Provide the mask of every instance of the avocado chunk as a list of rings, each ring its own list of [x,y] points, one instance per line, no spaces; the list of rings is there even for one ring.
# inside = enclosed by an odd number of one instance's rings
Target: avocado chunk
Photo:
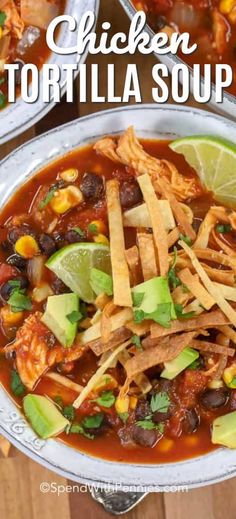
[[[23,406],[25,414],[29,421],[32,427],[39,437],[46,439],[50,437],[55,436],[59,434],[64,431],[69,422],[58,410],[56,406],[49,400],[45,397],[40,395],[28,394],[23,401]]]
[[[142,283],[132,288],[132,294],[134,310],[136,312],[144,319],[152,319],[160,324],[164,326],[170,326],[170,319],[176,319],[176,315],[173,301],[170,292],[167,278],[160,276],[161,277],[156,277]]]
[[[77,324],[76,319],[69,317],[79,315],[79,299],[77,295],[73,293],[69,293],[67,294],[57,295],[53,296],[49,296],[47,302],[46,310],[41,320],[51,331],[55,336],[59,342],[61,344],[65,347],[70,347],[73,343],[76,335],[77,329]]]
[[[225,446],[229,448],[236,448],[236,411],[235,411],[219,417],[213,421],[212,436],[212,444],[219,444]]]
[[[163,378],[170,380],[174,379],[174,378],[199,357],[199,352],[191,348],[187,347],[175,358],[172,360],[164,363],[165,368],[162,372],[160,376]]]

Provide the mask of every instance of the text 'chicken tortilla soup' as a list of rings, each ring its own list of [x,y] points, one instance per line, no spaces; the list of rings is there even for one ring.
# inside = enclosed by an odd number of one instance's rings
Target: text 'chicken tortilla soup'
[[[227,89],[231,94],[236,95],[236,77],[235,73],[236,55],[236,0],[202,0],[198,1],[194,0],[131,0],[136,9],[143,10],[146,14],[148,23],[155,33],[161,32],[165,32],[169,35],[176,31],[180,33],[189,32],[191,42],[197,44],[197,50],[189,55],[181,55],[179,56],[191,66],[197,63],[203,66],[207,63],[214,65],[218,63],[225,63],[231,65],[233,72],[233,84]],[[214,77],[214,67],[212,67],[212,73]]]
[[[65,0],[0,0],[0,109],[4,108],[7,103],[7,77],[3,67],[7,63],[12,63],[19,64],[19,71],[16,72],[16,84],[20,85],[21,77],[21,68],[26,63],[33,63],[40,69],[49,57],[50,51],[46,43],[46,30],[51,21],[57,16],[63,13],[65,6]]]
[[[59,159],[29,180],[15,193],[0,214],[0,263],[1,333],[0,380],[7,391],[20,407],[38,436],[44,439],[55,436],[83,451],[102,458],[119,461],[153,463],[184,459],[208,452],[218,445],[236,448],[236,362],[235,357],[236,327],[236,255],[235,250],[236,212],[214,200],[195,172],[180,153],[181,141],[138,140],[131,126],[119,138],[104,137],[94,144],[74,151]],[[219,186],[217,162],[215,155],[214,182]],[[204,137],[203,141],[207,147],[211,138]]]

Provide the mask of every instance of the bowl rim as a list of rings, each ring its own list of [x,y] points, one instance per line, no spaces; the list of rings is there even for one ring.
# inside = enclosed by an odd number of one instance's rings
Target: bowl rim
[[[236,96],[225,91],[223,93],[223,103],[216,103],[212,97],[206,105],[212,106],[219,114],[227,116],[233,119],[236,117]],[[174,64],[185,64],[188,68],[190,75],[190,82],[191,86],[190,89],[192,92],[192,86],[193,74],[192,67],[190,66],[183,60],[176,55],[174,55],[170,52],[165,55],[161,55],[155,54],[158,60],[163,63],[166,63],[170,71]],[[131,20],[137,12],[131,0],[118,0]],[[152,38],[155,34],[147,23],[144,30],[149,34]],[[212,96],[215,97],[215,86],[212,81]],[[203,87],[204,83],[202,76],[201,77],[201,87]]]
[[[2,132],[0,128],[0,145],[5,143],[21,134],[30,128],[45,116],[57,103],[52,100],[45,104],[39,97],[35,103],[29,104],[25,103],[19,95],[15,103],[8,105],[1,112]],[[74,17],[78,23],[83,14],[88,10],[94,11],[95,15],[95,24],[97,23],[98,13],[99,12],[100,0],[72,0],[66,0],[64,14],[68,14]],[[82,64],[86,61],[88,51],[87,47],[81,56],[74,54],[65,57],[51,52],[46,63],[55,63],[61,66],[63,63]],[[76,32],[66,32],[66,26],[61,26],[59,34],[59,43],[68,46],[72,46],[76,45]],[[66,93],[66,77],[61,68],[61,77],[60,81],[61,97]],[[79,73],[79,66],[74,75],[74,80]],[[42,73],[40,73],[39,80],[42,85]]]
[[[55,472],[74,481],[105,488],[116,489],[119,484],[119,490],[128,485],[140,491],[140,487],[148,487],[148,491],[166,491],[167,482],[177,485],[193,488],[215,483],[236,476],[236,453],[223,448],[198,457],[171,463],[153,465],[149,464],[125,463],[103,460],[77,450],[58,441],[51,439],[45,442],[37,438],[4,389],[0,387],[0,433],[7,437],[17,448],[34,460]],[[13,169],[11,165],[21,164],[24,156],[31,164],[31,169],[24,172],[24,180],[33,175],[48,163],[53,163],[56,158],[61,157],[70,151],[92,141],[99,136],[104,135],[103,126],[112,125],[117,131],[107,130],[107,134],[117,134],[136,119],[140,121],[139,135],[144,135],[145,131],[141,126],[153,125],[153,121],[163,117],[161,135],[166,138],[174,134],[168,130],[170,118],[175,119],[174,125],[178,126],[178,115],[182,114],[181,123],[181,131],[183,131],[185,117],[191,126],[198,124],[199,128],[210,126],[215,129],[217,124],[223,128],[225,133],[231,132],[231,136],[236,141],[236,125],[225,118],[196,108],[172,105],[162,106],[151,104],[113,108],[79,118],[49,131],[29,141],[13,151],[0,162],[0,168],[2,176]],[[7,180],[3,189],[0,183],[0,198],[2,189],[2,206],[20,184],[19,180],[14,184],[7,175]],[[40,167],[37,158],[43,152],[46,145],[50,148],[50,153],[41,160]],[[11,185],[9,189],[5,189],[10,181]],[[50,147],[53,143],[54,148],[53,153]],[[62,147],[66,136],[67,142]],[[58,149],[54,146],[57,141]],[[154,128],[153,133],[159,131]],[[70,459],[70,469],[68,464]],[[20,166],[25,169],[24,165]]]

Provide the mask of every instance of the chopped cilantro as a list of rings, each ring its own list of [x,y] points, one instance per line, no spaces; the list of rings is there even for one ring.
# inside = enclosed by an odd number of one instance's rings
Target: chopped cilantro
[[[14,279],[13,280],[9,280],[8,283],[11,287],[14,287],[20,289],[21,284],[20,280]]]
[[[136,334],[132,336],[131,339],[131,343],[135,345],[138,350],[142,350],[143,348],[142,349],[141,338],[137,335]]]
[[[99,405],[106,408],[109,408],[113,406],[115,402],[115,397],[112,391],[111,390],[107,390],[107,391],[102,392],[100,396],[92,401],[97,403]]]
[[[83,317],[82,313],[78,311],[75,310],[73,311],[65,317],[73,324],[79,322]]]
[[[128,412],[124,412],[122,413],[118,413],[119,418],[120,418],[125,424],[129,416],[129,413]]]
[[[39,204],[39,210],[43,210],[48,204],[52,199],[54,196],[54,195],[58,188],[56,186],[52,186],[54,187],[51,187],[46,195],[41,201]]]
[[[94,435],[91,434],[85,431],[82,425],[77,423],[73,423],[69,429],[68,428],[68,433],[80,434],[91,440],[94,439]]]
[[[85,417],[82,422],[82,427],[90,429],[95,429],[99,428],[103,421],[104,417],[103,413],[97,413],[97,414]]]
[[[180,237],[179,235],[180,240],[184,241],[187,245],[191,246],[192,242],[191,238],[190,237],[186,235],[180,234]]]
[[[23,395],[25,392],[25,387],[22,382],[18,373],[16,370],[12,370],[11,372],[10,385],[11,391],[12,391],[14,395],[18,397]]]
[[[8,301],[9,306],[10,305],[12,312],[16,313],[25,310],[30,310],[32,309],[32,305],[30,297],[25,294],[25,289],[20,290],[17,284],[17,286],[15,285],[16,288],[13,290]]]
[[[195,314],[195,312],[194,311],[185,313],[183,313],[183,306],[180,304],[175,304],[174,307],[175,307],[175,311],[177,316],[177,318],[181,318],[185,319],[193,317]]]
[[[140,306],[142,302],[144,297],[144,293],[140,293],[134,292],[136,293],[132,293],[132,297],[133,305],[134,307],[138,307]]]
[[[6,13],[4,11],[0,11],[0,27],[3,27],[6,19],[7,17]]]
[[[85,233],[80,227],[76,226],[77,227],[73,227],[72,230],[74,231],[82,237],[86,236],[85,235]]]
[[[168,409],[170,404],[170,400],[168,394],[165,392],[159,392],[161,393],[156,393],[156,394],[152,396],[150,404],[151,408],[151,409],[153,413],[157,411],[165,413]]]
[[[134,313],[134,322],[138,324],[142,322],[145,318],[145,312],[144,314],[143,310],[135,310]]]
[[[89,232],[93,233],[91,234],[96,234],[98,233],[98,229],[96,224],[92,223],[88,225],[88,228]]]
[[[227,233],[232,231],[232,228],[230,224],[217,224],[216,227],[216,231],[221,234]]]
[[[194,370],[199,368],[200,366],[200,364],[199,359],[194,360],[190,365],[189,365],[187,369]]]
[[[1,77],[0,80],[0,85],[4,84],[5,82],[5,77]]]
[[[61,396],[60,395],[56,395],[53,399],[56,405],[60,407],[61,408],[63,408],[63,400]]]
[[[140,420],[136,422],[136,426],[137,425],[142,428],[146,430],[149,430],[158,429],[158,424],[156,424],[150,419],[143,419],[145,420]]]
[[[75,416],[75,411],[73,406],[71,405],[69,405],[64,407],[62,412],[65,418],[66,418],[70,421],[72,422],[74,420]]]
[[[7,102],[7,97],[3,94],[4,93],[0,91],[0,109],[4,108],[6,106]]]

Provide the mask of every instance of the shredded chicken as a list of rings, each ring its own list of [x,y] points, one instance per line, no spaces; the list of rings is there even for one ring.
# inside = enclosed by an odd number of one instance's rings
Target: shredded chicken
[[[14,0],[0,0],[0,11],[3,11],[6,15],[6,19],[4,23],[3,32],[4,37],[9,34],[14,38],[21,40],[24,29],[24,23],[16,6]]]

